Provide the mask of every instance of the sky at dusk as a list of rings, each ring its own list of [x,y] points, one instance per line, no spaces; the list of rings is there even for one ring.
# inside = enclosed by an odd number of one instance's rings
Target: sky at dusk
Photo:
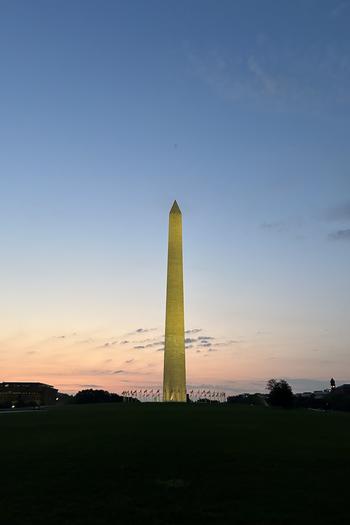
[[[190,387],[205,385],[233,392],[262,391],[269,377],[288,378],[296,391],[327,387],[332,376],[339,382],[350,382],[350,37],[350,1],[338,0],[240,0],[54,1],[0,0],[0,381],[43,381],[67,393],[87,387],[102,388],[117,392],[137,386],[162,386],[168,214],[175,198],[183,214],[187,380]]]

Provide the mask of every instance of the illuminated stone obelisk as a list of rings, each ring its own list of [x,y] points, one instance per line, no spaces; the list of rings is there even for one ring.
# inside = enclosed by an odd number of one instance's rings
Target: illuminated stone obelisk
[[[183,272],[182,237],[182,217],[180,209],[175,200],[170,212],[169,218],[168,260],[167,275],[166,313],[165,336],[164,369],[163,388],[163,401],[186,402],[186,383],[185,360],[184,315]]]

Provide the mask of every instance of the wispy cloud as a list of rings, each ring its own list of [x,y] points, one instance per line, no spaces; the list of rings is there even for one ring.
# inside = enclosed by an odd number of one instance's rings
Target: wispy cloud
[[[284,222],[280,221],[275,221],[271,222],[264,222],[261,224],[261,228],[265,230],[272,231],[283,232],[287,230],[288,229],[286,224]]]
[[[335,18],[341,15],[343,15],[343,12],[350,7],[350,3],[349,2],[344,0],[345,1],[338,2],[335,6],[331,11],[330,13],[332,17],[336,17]]]
[[[111,375],[113,374],[113,370],[94,368],[96,369],[79,369],[65,370],[64,375],[67,376],[106,376]],[[52,375],[57,375],[57,372],[53,373],[49,372],[45,372],[45,375],[51,376]]]
[[[103,388],[103,385],[95,384],[79,384],[78,386],[82,387],[83,388]]]
[[[215,346],[229,346],[233,344],[238,344],[242,342],[243,341],[233,340],[225,340],[227,341],[216,342],[212,344]]]
[[[156,341],[152,343],[149,343],[145,345],[145,348],[151,348],[160,346],[164,345],[164,340],[162,341]]]
[[[142,328],[137,328],[137,329],[127,334],[130,335],[138,335],[147,333],[152,332],[157,330],[157,328],[144,328],[140,327]]]
[[[329,234],[328,238],[333,241],[350,241],[350,229],[345,229],[343,230],[338,230]]]
[[[248,67],[260,84],[264,92],[269,95],[274,95],[277,90],[276,81],[268,72],[263,69],[261,65],[259,65],[255,58],[252,55],[248,60]]]
[[[71,338],[77,336],[77,332],[73,332],[73,333],[66,334],[55,336],[52,337],[55,339],[66,339]]]
[[[151,371],[141,370],[135,370],[131,371],[131,370],[120,369],[113,372],[113,375],[117,375],[138,376],[148,376],[152,374],[152,372]],[[151,368],[154,366],[151,364],[146,366],[148,367],[146,368]]]
[[[336,42],[311,42],[306,46],[295,46],[292,50],[272,38],[258,38],[248,46],[234,50],[224,47],[209,50],[205,52],[187,48],[186,53],[193,74],[209,88],[213,94],[233,104],[241,103],[262,105],[268,103],[270,108],[289,111],[292,106],[308,111],[326,111],[327,107],[333,110],[335,105],[342,107],[350,104],[349,87],[349,75],[350,63],[347,50]],[[349,5],[342,2],[333,11],[338,14]],[[332,86],[326,90],[325,86]]]
[[[326,219],[332,221],[344,221],[350,220],[350,202],[343,202],[338,205],[333,207],[332,207],[326,211],[325,216]]]
[[[268,233],[275,234],[279,234],[290,237],[294,239],[299,239],[303,238],[305,233],[307,230],[307,222],[305,218],[296,216],[295,217],[291,217],[280,220],[266,221],[261,223],[260,226],[261,229]]]
[[[251,87],[245,78],[234,73],[239,64],[232,65],[232,61],[228,63],[223,56],[215,52],[210,53],[204,57],[192,51],[188,53],[188,58],[195,76],[196,76],[210,88],[210,90],[221,98],[230,101],[238,101],[246,97],[251,98],[254,94]]]

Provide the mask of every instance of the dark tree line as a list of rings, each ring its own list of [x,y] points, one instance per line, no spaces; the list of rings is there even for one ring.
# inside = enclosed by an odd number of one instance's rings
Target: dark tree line
[[[79,404],[104,403],[117,403],[123,401],[123,397],[115,393],[111,393],[107,391],[103,390],[93,389],[85,389],[78,392],[74,395],[68,396],[66,393],[62,399],[62,403]]]

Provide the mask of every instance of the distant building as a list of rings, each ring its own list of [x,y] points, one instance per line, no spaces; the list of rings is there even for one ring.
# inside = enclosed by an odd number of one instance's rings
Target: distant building
[[[350,395],[350,384],[344,384],[340,386],[339,386],[334,389],[334,392],[346,394]]]
[[[329,393],[329,391],[327,388],[326,390],[320,391],[314,391],[313,394],[315,399],[322,399],[326,397]]]
[[[32,406],[51,405],[55,404],[58,392],[53,386],[41,383],[27,382],[4,382],[0,384],[0,407],[12,406]]]
[[[350,384],[343,384],[331,390],[329,398],[329,405],[331,409],[339,410],[343,410],[350,411]]]
[[[302,392],[304,393],[299,393],[295,394],[296,397],[301,398],[308,398],[313,396],[313,393],[311,392]]]

